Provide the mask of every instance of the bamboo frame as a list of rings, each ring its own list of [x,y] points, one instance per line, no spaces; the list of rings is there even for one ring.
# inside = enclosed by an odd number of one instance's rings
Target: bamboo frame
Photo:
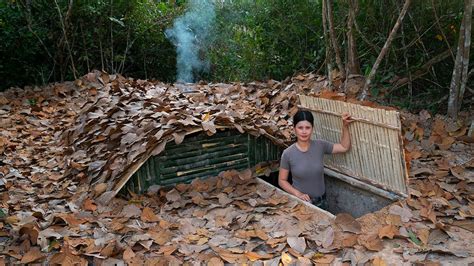
[[[116,184],[112,190],[114,196],[119,193],[119,192],[133,175],[133,174],[139,170],[142,165],[153,155],[151,154],[155,147],[156,147],[164,141],[168,142],[172,142],[174,140],[170,138],[166,140],[162,139],[158,142],[151,148],[147,151],[146,156],[144,156],[139,160],[131,164],[124,175],[116,182]],[[283,147],[287,147],[287,145],[277,138],[265,132],[259,132],[261,137],[263,136]],[[196,129],[186,132],[185,136],[199,132],[204,131],[201,127],[196,128]],[[235,129],[235,128],[226,126],[222,126],[216,125],[216,129],[220,130]],[[246,131],[246,133],[252,135],[252,132]]]
[[[312,111],[315,121],[313,139],[323,139],[335,143],[340,141],[342,122],[340,118],[343,112],[349,112],[354,121],[349,128],[351,136],[351,150],[344,154],[326,156],[324,164],[329,169],[336,173],[341,173],[347,177],[352,177],[355,182],[361,182],[383,190],[392,192],[402,197],[407,197],[408,191],[407,187],[408,173],[405,163],[403,145],[401,139],[401,124],[398,112],[373,108],[345,102],[299,95],[301,109]]]

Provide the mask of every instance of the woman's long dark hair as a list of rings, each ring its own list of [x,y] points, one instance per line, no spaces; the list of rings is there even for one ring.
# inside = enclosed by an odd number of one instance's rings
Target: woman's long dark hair
[[[294,128],[296,126],[298,122],[303,121],[308,121],[311,125],[312,127],[314,124],[314,119],[312,113],[309,111],[303,110],[299,110],[293,117],[293,124]]]

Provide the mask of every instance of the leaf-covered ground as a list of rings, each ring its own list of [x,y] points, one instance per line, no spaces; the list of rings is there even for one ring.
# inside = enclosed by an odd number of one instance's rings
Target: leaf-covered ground
[[[255,134],[274,136],[276,142],[283,144],[291,140],[288,118],[295,110],[297,93],[309,93],[336,100],[352,100],[344,95],[320,90],[325,86],[325,79],[310,74],[295,77],[287,83],[273,82],[245,84],[197,84],[190,88],[93,73],[78,80],[39,88],[12,89],[0,94],[0,264],[28,263],[69,264],[182,264],[186,262],[206,262],[213,265],[227,263],[312,264],[369,263],[377,265],[443,264],[464,265],[474,261],[474,202],[474,140],[467,136],[469,114],[463,113],[457,122],[441,116],[432,116],[424,111],[419,114],[402,113],[403,128],[407,159],[410,164],[410,198],[358,219],[342,213],[333,219],[255,180],[251,170],[225,172],[216,177],[142,195],[133,195],[128,199],[113,197],[115,189],[126,176],[127,168],[166,148],[161,144],[171,140],[179,143],[187,133],[202,129],[210,134],[220,127],[232,127]]]

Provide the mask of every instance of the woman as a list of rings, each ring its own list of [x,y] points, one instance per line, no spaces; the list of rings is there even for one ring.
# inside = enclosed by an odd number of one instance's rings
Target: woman
[[[297,141],[286,149],[284,151],[281,158],[278,183],[280,187],[289,193],[305,201],[311,202],[315,205],[327,210],[327,203],[325,193],[323,155],[326,154],[346,153],[351,147],[350,134],[348,128],[349,124],[353,121],[348,113],[343,113],[342,118],[343,125],[340,143],[334,144],[330,142],[322,140],[311,140],[314,120],[311,112],[299,110],[293,117],[293,124]],[[290,171],[292,178],[292,184],[288,183],[288,178]]]

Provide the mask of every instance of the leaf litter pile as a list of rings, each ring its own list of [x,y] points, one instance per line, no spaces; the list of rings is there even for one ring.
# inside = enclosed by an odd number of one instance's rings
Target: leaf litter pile
[[[416,114],[402,113],[403,129],[407,161],[410,165],[410,198],[393,204],[377,212],[355,219],[344,213],[333,218],[256,180],[254,170],[222,172],[216,177],[152,191],[144,195],[131,195],[129,199],[114,197],[118,189],[144,160],[163,151],[169,141],[181,143],[186,135],[203,129],[210,136],[220,128],[232,128],[255,135],[264,135],[279,145],[291,144],[291,129],[288,120],[296,110],[296,93],[304,93],[337,100],[355,101],[343,94],[321,90],[328,84],[324,78],[310,74],[301,75],[284,82],[271,81],[264,83],[171,85],[150,81],[126,79],[120,76],[94,72],[74,82],[54,84],[41,88],[10,89],[0,95],[0,205],[0,265],[8,263],[88,264],[181,264],[187,262],[204,262],[214,265],[229,263],[308,264],[367,263],[376,265],[417,263],[435,265],[441,263],[466,264],[473,261],[474,223],[474,143],[467,133],[471,114],[463,113],[457,122],[441,116],[432,117],[426,110]],[[376,106],[368,101],[360,104]]]

